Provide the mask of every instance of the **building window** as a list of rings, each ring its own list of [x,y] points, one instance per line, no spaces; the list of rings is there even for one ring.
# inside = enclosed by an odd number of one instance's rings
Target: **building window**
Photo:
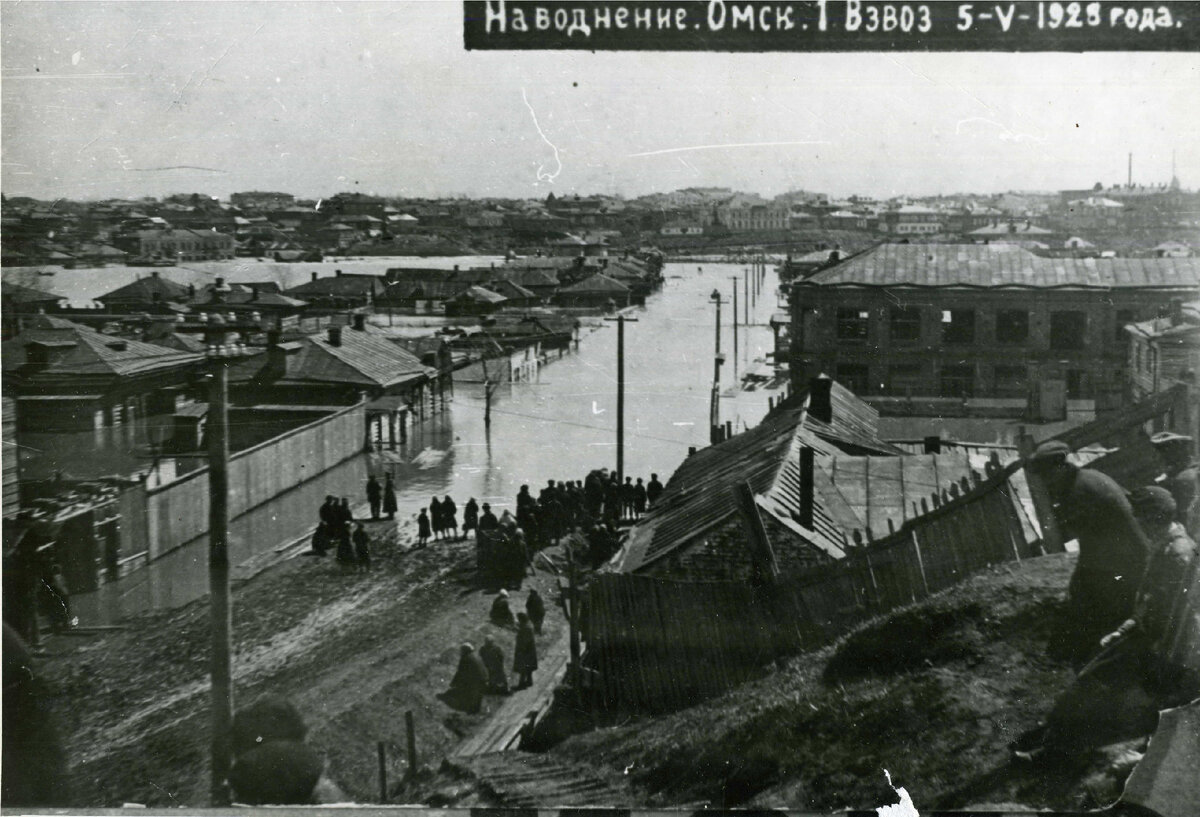
[[[890,339],[894,341],[915,341],[920,338],[921,322],[921,310],[916,307],[893,307],[890,311]]]
[[[836,380],[856,395],[864,395],[871,391],[868,366],[863,364],[855,364],[839,363],[836,367]]]
[[[942,310],[942,340],[947,343],[966,344],[974,342],[975,314],[974,310]]]
[[[1023,343],[1029,338],[1029,312],[1024,310],[1001,310],[996,313],[996,343],[1008,344]]]
[[[1028,396],[1027,368],[1022,365],[997,365],[994,370],[995,376],[995,396],[1001,398],[1024,398]]]
[[[837,313],[836,335],[838,340],[864,342],[868,339],[869,321],[869,310],[855,308],[838,308]]]
[[[1079,311],[1057,311],[1050,314],[1050,348],[1058,350],[1080,350],[1084,348],[1086,340],[1087,318],[1086,313]]]
[[[1136,311],[1131,309],[1125,309],[1121,310],[1117,310],[1115,317],[1114,336],[1115,340],[1119,342],[1123,341],[1125,337],[1124,327],[1136,321]]]
[[[894,364],[889,367],[888,374],[888,390],[890,394],[897,395],[920,394],[924,391],[920,364]]]
[[[974,367],[967,365],[942,366],[940,379],[941,393],[942,397],[963,398],[973,397],[974,392]]]

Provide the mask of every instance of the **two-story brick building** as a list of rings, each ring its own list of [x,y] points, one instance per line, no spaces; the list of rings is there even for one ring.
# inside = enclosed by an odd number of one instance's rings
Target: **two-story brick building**
[[[1127,349],[1126,325],[1166,312],[1173,300],[1193,298],[1200,283],[1200,260],[1184,258],[1108,259],[1045,258],[1013,245],[921,245],[883,244],[792,285],[790,292],[791,332],[790,366],[793,383],[800,384],[825,371],[859,395],[874,396],[1026,399],[1050,383],[1059,382],[1066,398],[1119,402],[1125,389]]]

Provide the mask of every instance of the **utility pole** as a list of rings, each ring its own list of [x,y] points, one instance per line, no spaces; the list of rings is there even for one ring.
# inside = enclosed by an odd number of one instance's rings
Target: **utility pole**
[[[739,349],[738,332],[738,290],[737,286],[738,280],[737,276],[731,276],[732,286],[732,313],[733,335],[733,368],[734,384],[736,388],[738,380],[738,353]]]
[[[629,318],[622,314],[614,318],[605,318],[606,321],[612,321],[617,323],[617,420],[616,433],[617,437],[616,466],[619,484],[624,484],[624,409],[625,387],[625,348],[624,343],[626,322],[637,322],[637,318]]]
[[[750,324],[750,278],[749,274],[746,274],[743,279],[744,283],[744,290],[743,294],[744,306],[744,325],[748,328]]]
[[[719,396],[720,368],[724,361],[724,357],[721,351],[720,334],[721,324],[720,313],[721,299],[719,290],[714,289],[710,297],[716,308],[715,338],[714,375],[710,401],[710,443],[715,444],[720,440],[721,434],[719,407]]]
[[[205,432],[209,465],[209,566],[211,649],[210,660],[211,684],[211,798],[213,806],[229,806],[231,801],[227,780],[232,761],[231,731],[233,712],[233,690],[231,666],[232,621],[230,597],[228,539],[228,378],[227,363],[244,353],[241,343],[229,343],[225,322],[218,316],[214,316],[211,331],[206,333],[206,356],[211,368],[208,413]]]

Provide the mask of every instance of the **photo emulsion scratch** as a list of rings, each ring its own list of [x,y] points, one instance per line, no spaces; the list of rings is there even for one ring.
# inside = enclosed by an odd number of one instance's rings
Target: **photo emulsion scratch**
[[[1186,2],[926,2],[859,0],[389,0],[149,3],[0,0],[0,227],[4,690],[0,807],[6,813],[185,812],[336,805],[505,815],[755,813],[880,815],[1090,813],[1195,817],[1200,686],[1200,393],[1200,8]]]

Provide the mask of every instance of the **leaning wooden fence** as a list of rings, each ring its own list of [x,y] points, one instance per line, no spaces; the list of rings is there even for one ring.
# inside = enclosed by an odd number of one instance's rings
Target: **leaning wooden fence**
[[[757,586],[736,582],[685,582],[628,574],[601,574],[590,585],[586,635],[589,661],[596,670],[603,702],[615,710],[669,711],[717,694],[759,675],[774,660],[828,643],[857,623],[940,591],[991,565],[1026,558],[1039,552],[1031,530],[1022,519],[1008,481],[1013,471],[1006,469],[976,488],[926,504],[923,515],[886,538],[858,545],[846,559],[793,578]]]

